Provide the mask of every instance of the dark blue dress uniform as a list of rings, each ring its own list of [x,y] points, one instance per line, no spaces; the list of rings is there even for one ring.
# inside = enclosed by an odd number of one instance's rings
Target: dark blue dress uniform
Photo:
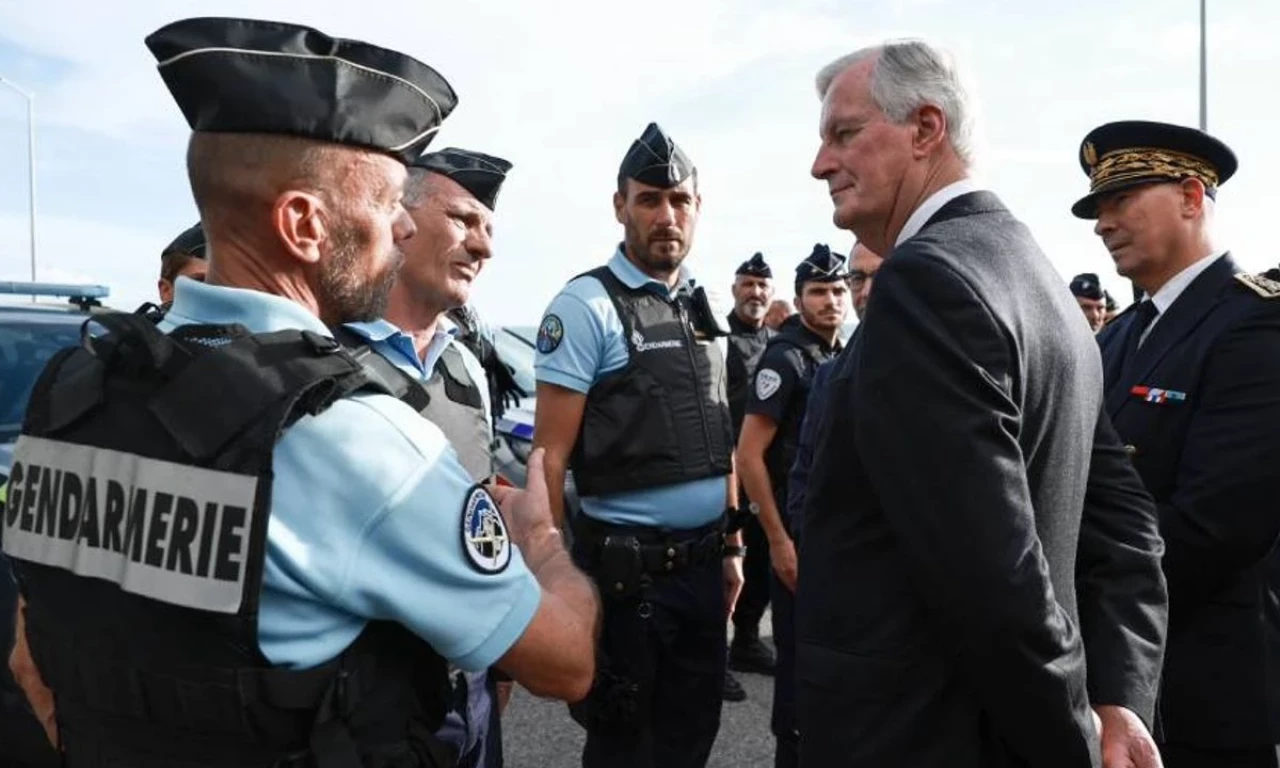
[[[784,325],[770,341],[761,358],[747,402],[746,413],[765,417],[777,425],[777,432],[766,451],[765,460],[776,508],[786,529],[793,530],[788,515],[788,485],[791,469],[795,462],[812,383],[819,366],[833,358],[841,349],[838,339],[834,345],[810,329],[801,321]],[[795,692],[795,594],[771,571],[770,592],[775,646],[777,650],[771,723],[771,729],[776,738],[775,767],[784,768],[798,765],[799,734],[796,721]],[[834,282],[846,279],[846,258],[821,245],[796,269],[797,295],[806,281]]]
[[[1106,407],[1144,483],[1158,504],[1170,605],[1168,640],[1155,732],[1168,766],[1276,766],[1274,746],[1280,739],[1280,556],[1275,547],[1280,525],[1276,492],[1280,461],[1280,283],[1241,272],[1229,254],[1210,254],[1116,318],[1099,336],[1104,364]],[[1191,176],[1201,177],[1210,193],[1232,173],[1236,160],[1221,142],[1193,129],[1134,121],[1103,126],[1087,136],[1082,154],[1095,191],[1075,211],[1088,219],[1094,215],[1092,198],[1115,187],[1113,174],[1130,183],[1165,182]],[[1165,162],[1166,154],[1175,152],[1180,164]]]

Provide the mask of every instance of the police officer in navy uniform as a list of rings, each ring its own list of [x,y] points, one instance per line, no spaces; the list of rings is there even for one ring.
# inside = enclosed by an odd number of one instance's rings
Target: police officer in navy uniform
[[[848,270],[844,256],[819,243],[795,271],[795,300],[798,322],[784,327],[768,345],[757,368],[738,445],[737,460],[743,483],[768,540],[774,575],[772,590],[774,641],[778,651],[771,726],[777,742],[774,761],[777,768],[797,767],[799,735],[795,712],[794,594],[797,568],[796,549],[786,515],[788,474],[794,463],[811,383],[818,367],[835,356],[841,348],[839,333],[849,310]]]
[[[179,277],[202,280],[207,272],[208,264],[206,257],[206,242],[202,226],[198,222],[180,234],[162,250],[160,276],[157,283],[157,289],[161,303],[165,306],[172,302],[174,281]]]
[[[729,337],[726,358],[728,394],[734,436],[740,432],[753,373],[773,332],[763,322],[774,292],[772,269],[758,251],[737,268],[733,285],[734,309],[728,316]],[[759,626],[769,602],[770,582],[767,542],[758,521],[741,507],[735,524],[741,525],[747,551],[744,561],[744,585],[733,614],[734,635],[729,654],[729,668],[740,671],[773,674],[775,662],[774,655],[759,638]],[[746,693],[730,672],[726,674],[725,701],[740,701],[746,699]],[[740,507],[746,504],[745,495],[739,490]]]
[[[404,244],[405,262],[390,293],[385,317],[371,322],[347,324],[335,335],[402,400],[442,430],[463,466],[477,483],[488,479],[493,473],[492,433],[486,372],[471,350],[458,339],[459,331],[445,315],[450,310],[465,306],[472,284],[492,256],[492,220],[501,186],[512,164],[506,160],[470,150],[450,148],[411,159],[404,203],[418,231]],[[459,767],[493,768],[503,764],[497,682],[488,670],[473,672],[453,671],[456,697],[439,735],[459,750]]]
[[[1170,605],[1168,639],[1155,732],[1166,766],[1275,766],[1280,726],[1280,588],[1273,576],[1280,563],[1275,545],[1280,529],[1275,493],[1280,447],[1280,283],[1243,272],[1213,238],[1216,191],[1237,169],[1236,155],[1220,140],[1192,128],[1143,120],[1104,124],[1084,137],[1079,160],[1090,179],[1090,192],[1071,209],[1080,218],[1096,219],[1095,229],[1115,262],[1117,271],[1144,291],[1144,298],[1118,317],[1099,337],[1104,363],[1106,407],[1146,487],[1158,504]]]
[[[11,668],[70,766],[452,766],[453,751],[434,736],[450,693],[446,663],[477,671],[495,664],[534,691],[571,700],[585,696],[593,676],[592,639],[598,607],[590,581],[569,563],[538,481],[525,492],[479,487],[458,462],[441,431],[380,389],[330,336],[328,326],[380,316],[414,224],[401,204],[406,157],[419,153],[457,101],[436,71],[399,53],[285,23],[205,18],[175,22],[147,37],[162,76],[193,129],[187,168],[208,241],[208,283],[178,278],[173,304],[159,329],[141,314],[99,313],[93,323],[105,331],[53,357],[36,387],[15,453],[3,538],[24,598]]]
[[[619,169],[613,206],[626,235],[607,264],[572,280],[551,303],[538,330],[536,444],[547,448],[547,483],[559,489],[571,465],[582,504],[574,526],[574,558],[595,577],[602,594],[603,616],[598,679],[586,706],[573,709],[575,716],[587,729],[584,766],[667,768],[705,765],[718,732],[722,702],[727,616],[741,583],[740,534],[724,535],[726,508],[736,506],[736,484],[732,471],[733,444],[722,353],[716,339],[725,332],[683,264],[692,245],[700,203],[695,168],[686,155],[657,124],[650,124],[627,152]]]

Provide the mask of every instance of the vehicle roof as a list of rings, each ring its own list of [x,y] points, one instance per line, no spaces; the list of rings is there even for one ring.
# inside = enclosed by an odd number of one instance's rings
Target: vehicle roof
[[[13,323],[25,321],[81,323],[88,316],[96,311],[101,311],[106,308],[95,307],[92,311],[85,311],[72,304],[53,302],[21,303],[10,303],[0,302],[0,321]]]

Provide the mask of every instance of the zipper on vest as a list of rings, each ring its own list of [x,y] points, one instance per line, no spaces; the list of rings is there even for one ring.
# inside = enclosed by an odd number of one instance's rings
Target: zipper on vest
[[[701,388],[701,382],[698,372],[698,367],[694,351],[694,345],[695,341],[690,330],[690,321],[683,302],[677,297],[676,306],[681,322],[681,328],[686,340],[686,346],[691,367],[691,371],[697,385]],[[712,462],[710,440],[710,434],[708,426],[704,400],[701,389],[697,389],[696,398],[698,403],[708,462]]]

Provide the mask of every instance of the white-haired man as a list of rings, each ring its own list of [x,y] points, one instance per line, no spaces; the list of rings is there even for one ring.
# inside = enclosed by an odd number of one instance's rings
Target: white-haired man
[[[816,435],[817,452],[808,487],[798,592],[797,667],[802,766],[1096,766],[1155,756],[1141,716],[1150,720],[1163,644],[1167,603],[1154,510],[1102,410],[1101,369],[1096,345],[1074,301],[1030,234],[993,195],[971,179],[973,120],[966,91],[949,57],[926,43],[906,40],[857,51],[820,72],[821,145],[811,173],[829,184],[836,223],[885,258],[854,343],[832,371],[826,420]],[[1101,718],[1106,743],[1100,750],[1096,718]]]

